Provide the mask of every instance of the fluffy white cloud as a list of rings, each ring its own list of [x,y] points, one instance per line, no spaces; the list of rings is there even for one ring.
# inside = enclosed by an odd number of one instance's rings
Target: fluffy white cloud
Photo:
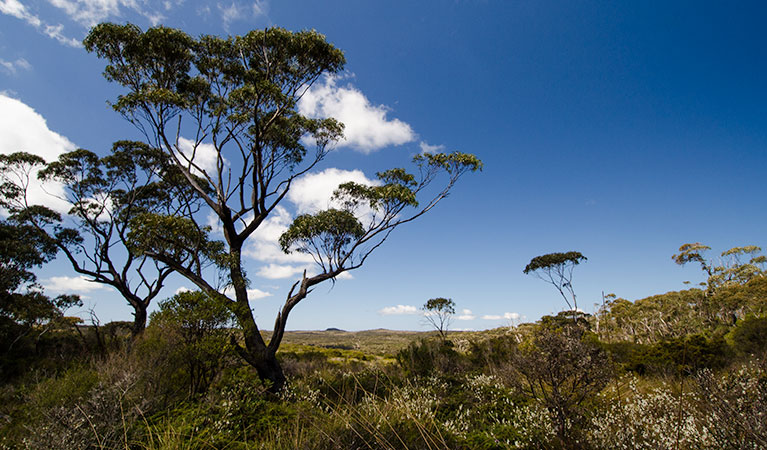
[[[340,184],[351,181],[361,184],[370,185],[379,185],[378,180],[368,179],[362,171],[358,170],[351,171],[334,168],[330,168],[320,172],[307,174],[295,181],[292,185],[287,197],[296,206],[298,214],[311,214],[332,207],[338,207],[339,205],[331,201],[333,193]]]
[[[0,13],[12,16],[24,21],[48,36],[55,39],[66,46],[77,47],[81,45],[79,41],[75,39],[66,37],[63,33],[63,25],[50,25],[45,23],[37,16],[29,11],[22,3],[17,0],[0,0]]]
[[[247,289],[247,292],[249,300],[256,300],[261,299],[272,296],[274,294],[258,289]],[[232,297],[234,296],[234,288],[230,286],[223,291],[223,294]]]
[[[387,118],[388,108],[382,105],[372,105],[362,92],[350,85],[344,86],[337,86],[338,77],[329,76],[311,87],[299,101],[299,110],[302,114],[312,117],[332,117],[345,124],[344,139],[338,145],[352,147],[364,153],[368,153],[392,145],[401,145],[415,140],[415,134],[410,125],[396,118],[392,119]]]
[[[301,273],[307,268],[304,266],[298,266],[274,264],[269,264],[258,269],[257,275],[269,279],[281,279],[293,277],[293,276]]]
[[[4,117],[0,122],[0,154],[9,154],[22,151],[35,154],[50,162],[57,159],[60,154],[75,150],[75,145],[65,137],[49,129],[45,119],[33,109],[20,101],[0,93],[0,117]],[[45,187],[36,179],[36,174],[32,174],[28,195],[30,202],[37,204],[43,204],[59,212],[66,212],[70,209],[70,205],[62,199],[64,195],[63,186],[53,183],[46,183]]]
[[[462,309],[461,314],[456,316],[457,321],[458,320],[474,320],[477,316],[473,314],[471,310],[467,309]]]
[[[125,9],[132,10],[148,19],[152,25],[156,25],[164,19],[163,15],[158,12],[146,10],[141,6],[147,3],[133,0],[48,0],[52,5],[60,9],[72,19],[85,27],[89,28],[108,19],[112,18],[123,17]],[[169,5],[164,4],[165,8]]]
[[[313,263],[313,258],[309,255],[299,253],[285,254],[279,246],[278,240],[282,233],[284,233],[292,222],[293,217],[285,208],[278,206],[267,219],[263,222],[253,234],[244,250],[244,254],[259,261],[265,262],[286,264],[289,263]]]
[[[181,293],[187,292],[191,292],[192,290],[184,286],[180,286],[174,293],[174,295],[177,295]]]
[[[419,309],[414,306],[408,305],[404,305],[398,304],[400,305],[385,307],[378,311],[379,314],[384,315],[416,315],[421,313]]]
[[[17,0],[0,0],[0,13],[12,16],[22,20],[35,27],[39,27],[42,25],[42,21],[35,15],[30,12],[22,3]]]
[[[503,317],[505,318],[503,319],[513,320],[517,320],[520,318],[520,314],[516,313],[505,312]]]
[[[445,149],[445,145],[430,145],[427,143],[423,141],[422,140],[419,144],[422,153],[435,153],[443,151]]]
[[[31,70],[31,66],[28,61],[23,58],[19,58],[14,61],[7,61],[0,58],[0,66],[3,70],[12,75],[16,74],[21,70]]]
[[[62,276],[52,277],[41,282],[46,291],[57,293],[85,293],[97,290],[109,289],[106,285],[94,282],[82,275],[74,277]]]
[[[186,158],[193,163],[192,172],[201,176],[204,172],[211,176],[216,173],[218,153],[212,144],[201,143],[196,146],[194,141],[181,137],[178,143],[178,148],[183,157]]]

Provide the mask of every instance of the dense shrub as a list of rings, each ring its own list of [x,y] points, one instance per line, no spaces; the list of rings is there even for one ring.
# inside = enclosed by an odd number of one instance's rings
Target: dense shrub
[[[767,353],[767,317],[757,317],[749,316],[744,320],[740,321],[730,332],[728,336],[732,344],[735,351],[739,354],[744,356],[753,355],[763,355]]]
[[[409,346],[397,353],[396,359],[407,375],[422,376],[426,376],[434,374],[455,374],[460,372],[465,369],[467,361],[465,356],[456,351],[453,344],[450,340],[436,339],[422,339],[409,345]]]
[[[731,359],[731,350],[722,336],[715,336],[711,337],[699,334],[661,341],[656,344],[634,347],[630,359],[629,368],[639,374],[672,375],[682,374],[687,375],[693,374],[699,370],[705,368],[714,369],[724,367]]]

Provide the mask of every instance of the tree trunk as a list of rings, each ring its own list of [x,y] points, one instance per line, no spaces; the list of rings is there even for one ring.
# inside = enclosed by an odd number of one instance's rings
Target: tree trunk
[[[256,360],[254,366],[256,369],[261,380],[265,381],[267,380],[271,382],[271,386],[269,388],[269,392],[274,393],[280,392],[285,387],[286,379],[283,370],[275,355],[267,353],[265,356]]]
[[[276,350],[272,351],[264,342],[252,318],[247,325],[243,325],[242,319],[240,319],[240,326],[242,327],[244,342],[244,346],[240,345],[232,335],[231,339],[235,349],[240,356],[250,365],[255,368],[261,380],[270,382],[269,392],[274,393],[278,393],[285,386],[286,380],[283,370],[276,357]]]
[[[131,329],[132,335],[134,338],[143,332],[146,326],[147,316],[147,309],[142,305],[134,306],[134,321]]]

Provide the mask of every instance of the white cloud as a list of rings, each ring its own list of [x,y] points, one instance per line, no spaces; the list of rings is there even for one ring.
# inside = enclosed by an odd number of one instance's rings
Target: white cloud
[[[307,174],[293,182],[287,196],[290,201],[296,205],[298,214],[311,214],[333,207],[339,207],[340,205],[331,201],[333,193],[340,184],[351,181],[366,185],[381,185],[377,180],[368,179],[362,171],[356,170],[351,171],[334,168],[330,168],[320,172]]]
[[[151,24],[155,25],[165,18],[160,12],[145,10],[142,6],[147,2],[134,0],[48,0],[52,5],[62,10],[71,19],[83,26],[89,28],[108,19],[122,17],[125,15],[125,10],[132,10],[148,19]],[[166,1],[162,6],[166,8],[170,5]]]
[[[258,276],[270,279],[281,279],[288,278],[301,273],[307,268],[303,266],[297,266],[274,264],[273,263],[261,267],[257,273]]]
[[[422,142],[418,143],[422,153],[434,153],[443,151],[445,149],[445,145],[430,145],[424,141],[420,141]]]
[[[32,108],[20,101],[0,93],[0,117],[4,117],[0,124],[0,154],[9,154],[22,151],[35,154],[43,158],[47,163],[57,159],[60,154],[75,150],[76,146],[65,137],[49,129],[45,119]],[[45,205],[59,212],[67,212],[71,206],[61,198],[65,196],[63,188],[60,184],[46,183],[45,190],[37,179],[36,174],[32,174],[28,196],[31,203]]]
[[[286,231],[293,220],[292,216],[285,208],[278,206],[271,214],[258,228],[253,234],[244,250],[244,254],[259,261],[284,264],[291,263],[302,263],[307,264],[315,262],[310,255],[298,253],[286,254],[280,248],[278,242],[279,237]]]
[[[97,290],[107,289],[107,286],[90,280],[86,277],[82,275],[76,277],[60,276],[56,277],[52,277],[42,282],[43,287],[48,291],[56,293],[85,293]]]
[[[187,292],[191,292],[192,290],[184,286],[180,286],[174,293],[174,295],[177,295],[181,293]]]
[[[30,12],[22,3],[17,0],[0,0],[0,13],[13,16],[24,21],[33,26],[38,28],[42,25],[42,21],[35,15]]]
[[[269,5],[267,1],[256,0],[255,2],[250,5],[234,0],[229,3],[217,3],[217,7],[220,13],[224,29],[228,30],[231,23],[240,20],[246,20],[252,18],[257,18],[268,15]]]
[[[257,289],[248,289],[247,291],[249,299],[254,300],[265,298],[273,295],[274,294]]]
[[[510,312],[506,312],[502,315],[483,315],[481,318],[485,320],[499,320],[503,319],[510,320],[517,320],[521,317],[518,313]]]
[[[218,153],[212,144],[200,143],[195,147],[195,142],[180,136],[178,144],[178,149],[182,156],[182,159],[186,158],[192,162],[197,168],[189,166],[194,174],[203,176],[203,172],[209,175],[216,174]],[[187,162],[182,160],[182,164]]]
[[[223,22],[224,29],[228,31],[230,23],[238,19],[240,19],[243,14],[242,7],[233,1],[227,6],[225,6],[220,3],[216,4],[221,14],[221,18]]]
[[[252,6],[253,16],[257,18],[258,17],[264,16],[268,15],[269,9],[269,3],[265,0],[256,0]]]
[[[64,36],[63,31],[63,25],[50,25],[45,23],[37,16],[29,11],[22,3],[17,0],[0,0],[0,13],[12,16],[24,21],[48,36],[55,39],[65,45],[72,47],[80,47],[81,44],[78,40]]]
[[[460,315],[456,316],[457,321],[458,320],[474,320],[477,316],[473,314],[471,310],[467,309],[463,309]]]
[[[386,307],[378,311],[379,314],[384,315],[413,315],[420,314],[419,309],[414,306],[408,305],[403,305],[399,305]]]
[[[63,32],[64,27],[61,23],[57,25],[45,25],[43,29],[44,34],[56,40],[60,43],[74,48],[77,48],[81,46],[81,44],[79,40],[65,36]]]
[[[349,280],[354,279],[353,275],[350,272],[346,271],[348,272],[343,272],[335,278],[337,279],[335,280]]]
[[[300,113],[310,117],[332,117],[345,124],[344,137],[338,146],[349,146],[359,150],[365,154],[392,145],[401,145],[415,140],[415,134],[410,125],[398,119],[387,119],[388,108],[383,105],[372,105],[362,92],[350,85],[344,86],[337,86],[338,77],[328,76],[323,81],[312,86],[299,101],[299,109]]]
[[[19,58],[14,61],[7,61],[0,58],[0,66],[8,73],[12,75],[16,75],[19,70],[31,70],[31,66],[28,61],[22,58]]]
[[[271,293],[257,289],[247,289],[248,299],[251,300],[256,300],[265,298],[273,295]],[[230,286],[226,288],[223,292],[223,294],[232,297],[234,296],[234,288]]]

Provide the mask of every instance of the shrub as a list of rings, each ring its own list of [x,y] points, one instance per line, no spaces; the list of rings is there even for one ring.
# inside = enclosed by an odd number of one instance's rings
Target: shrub
[[[732,343],[734,350],[741,355],[764,355],[767,351],[767,317],[756,317],[750,316],[738,323],[730,332],[728,337]]]
[[[673,375],[683,374],[688,375],[693,374],[703,368],[715,369],[724,367],[731,359],[731,350],[722,336],[709,337],[701,334],[688,336],[661,341],[655,344],[640,347],[639,351],[634,352],[629,365],[630,369],[640,374]]]
[[[411,344],[397,353],[396,359],[407,375],[422,376],[428,376],[434,374],[454,374],[459,373],[466,367],[466,358],[455,350],[452,341],[440,339],[436,340],[422,339]]]

